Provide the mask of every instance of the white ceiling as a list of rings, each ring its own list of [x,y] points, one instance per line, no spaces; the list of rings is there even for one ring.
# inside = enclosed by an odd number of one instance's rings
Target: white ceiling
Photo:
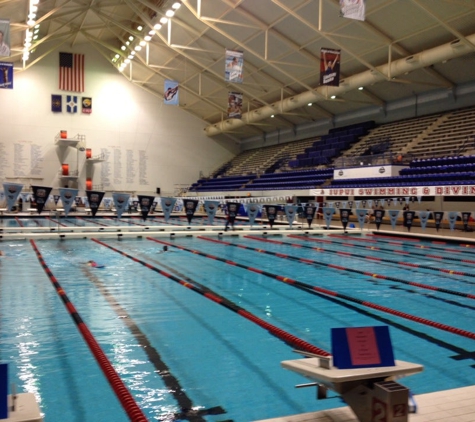
[[[208,135],[230,138],[240,143],[244,139],[333,117],[373,105],[383,106],[394,101],[436,89],[454,89],[461,84],[475,81],[475,0],[367,0],[365,22],[340,17],[339,0],[184,0],[169,24],[165,24],[125,70],[124,76],[153,94],[162,97],[166,78],[180,83],[180,107],[205,121]],[[163,0],[40,0],[36,20],[40,25],[39,39],[32,45],[29,59],[23,66],[22,57],[30,0],[0,0],[0,18],[10,18],[11,24],[12,60],[17,68],[33,66],[47,54],[61,48],[65,51],[74,51],[75,46],[88,42],[110,61],[116,53],[125,58],[129,53],[120,49],[131,35],[138,41],[148,33],[175,1]],[[319,61],[321,47],[341,49],[341,78],[345,81],[337,88],[319,87]],[[225,48],[244,51],[244,84],[231,84],[224,81]],[[226,121],[228,95],[230,91],[243,92],[243,118]],[[145,27],[140,33],[136,28],[139,23]],[[338,97],[334,100],[329,99],[332,94]]]

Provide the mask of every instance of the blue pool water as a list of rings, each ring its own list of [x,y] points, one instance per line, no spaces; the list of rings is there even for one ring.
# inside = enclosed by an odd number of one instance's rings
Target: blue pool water
[[[372,243],[362,242],[359,236],[342,239],[336,236],[311,237],[316,241],[279,236],[267,237],[287,244],[273,243],[233,236],[222,239],[230,243],[316,261],[310,264],[191,237],[180,237],[168,242],[334,291],[357,300],[353,302],[340,298],[311,294],[263,275],[180,249],[170,248],[170,252],[161,253],[162,245],[146,239],[102,240],[108,245],[178,278],[201,284],[269,323],[331,353],[330,329],[334,327],[388,325],[397,359],[424,364],[424,372],[401,380],[416,394],[472,385],[474,377],[474,340],[367,307],[357,301],[366,301],[471,332],[475,330],[475,300],[350,271],[333,269],[333,265],[475,295],[475,265],[461,260],[475,260],[473,252],[468,248],[402,240],[397,246],[384,238]],[[345,405],[338,397],[316,401],[314,388],[295,389],[295,385],[308,382],[301,377],[280,367],[280,361],[299,358],[287,344],[231,310],[96,242],[85,240],[40,240],[36,243],[45,261],[149,420],[251,421]],[[7,256],[0,260],[0,361],[9,363],[9,373],[18,390],[36,394],[46,421],[127,421],[127,417],[40,264],[29,241],[0,242]],[[411,268],[388,262],[373,262],[368,257],[422,264],[425,268]],[[89,258],[105,264],[107,268],[95,269],[83,265]],[[426,255],[442,255],[459,258],[461,262],[432,259]],[[465,272],[463,276],[441,272],[441,268]],[[341,251],[366,256],[362,258],[336,254]],[[37,219],[31,226],[47,224],[49,220]],[[81,221],[72,219],[65,224],[78,225]],[[100,220],[103,224],[118,224],[112,220]],[[195,415],[185,410],[189,407],[196,409]],[[461,252],[443,252],[448,247]],[[403,255],[394,250],[409,252]]]

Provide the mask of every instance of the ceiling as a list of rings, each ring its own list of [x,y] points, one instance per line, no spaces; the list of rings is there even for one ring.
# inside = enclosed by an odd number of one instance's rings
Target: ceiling
[[[178,81],[180,89],[180,108],[204,120],[207,134],[240,142],[247,139],[317,121],[326,120],[373,105],[384,107],[391,102],[437,89],[450,89],[475,80],[475,0],[366,0],[366,21],[342,18],[338,0],[182,0],[174,16],[155,33],[147,44],[123,71],[124,76],[137,85],[159,97],[163,96],[165,79]],[[87,43],[95,48],[116,67],[153,28],[176,1],[166,0],[39,0],[35,25],[40,24],[38,37],[29,48],[30,56],[26,63],[22,62],[28,17],[33,0],[0,0],[0,18],[10,18],[12,58],[17,70],[26,69],[60,47],[65,51],[73,51],[76,46]],[[320,48],[341,49],[341,82],[339,87],[319,86]],[[225,49],[244,51],[244,80],[241,85],[224,81]],[[227,119],[227,98],[230,91],[243,93],[243,119]],[[121,48],[132,35],[133,40],[124,52]],[[118,63],[111,62],[116,53],[120,56]]]

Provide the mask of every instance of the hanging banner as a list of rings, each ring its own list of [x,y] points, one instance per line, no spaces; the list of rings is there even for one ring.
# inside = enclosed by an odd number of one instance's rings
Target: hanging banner
[[[437,232],[438,231],[439,231],[441,223],[442,223],[444,212],[440,211],[437,211],[433,213],[434,215],[434,219]]]
[[[59,193],[62,204],[62,205],[64,209],[65,216],[67,216],[73,204],[79,205],[78,200],[81,198],[77,196],[78,192],[78,189],[66,188],[59,188]]]
[[[3,183],[4,191],[6,197],[7,207],[7,211],[11,212],[13,208],[24,185],[23,184],[11,183]]]
[[[363,21],[365,20],[365,0],[340,0],[340,15],[345,18],[353,19]]]
[[[374,212],[375,222],[377,230],[379,230],[380,226],[382,223],[383,218],[385,214],[385,210],[383,209],[375,209]]]
[[[183,199],[183,202],[187,220],[190,225],[191,223],[199,202],[198,200],[190,199]]]
[[[86,191],[87,199],[91,213],[93,217],[95,216],[99,208],[101,202],[105,193],[106,192],[92,191]]]
[[[235,219],[237,217],[240,206],[240,203],[234,202],[227,202],[227,210],[228,220],[229,224],[234,225]]]
[[[366,209],[356,208],[355,212],[356,212],[357,217],[360,228],[362,230],[364,226],[367,214],[367,210]],[[359,202],[358,200],[357,202]]]
[[[347,226],[348,226],[351,209],[346,208],[342,208],[338,211],[340,211],[340,220],[342,224],[344,230],[346,231]]]
[[[0,62],[0,89],[13,89],[13,77],[14,73],[13,70],[13,63],[9,62]]]
[[[33,198],[39,215],[43,210],[45,205],[52,190],[52,187],[31,186],[31,187],[33,191]]]
[[[471,216],[471,212],[463,212],[461,213],[462,217],[462,220],[465,232],[469,231],[469,225],[468,227],[469,220]]]
[[[320,85],[333,86],[339,86],[340,72],[340,61],[341,51],[339,50],[325,48],[321,48],[320,67]]]
[[[117,218],[121,218],[123,213],[129,206],[129,204],[130,194],[126,193],[113,193],[112,195],[112,199],[114,202],[114,206],[116,210],[117,214]]]
[[[242,115],[242,107],[243,95],[242,93],[234,92],[229,92],[228,95],[228,118],[234,118],[241,119]]]
[[[251,228],[254,224],[256,218],[261,211],[261,207],[257,204],[252,203],[250,204],[246,204],[246,210],[248,217]]]
[[[420,223],[422,230],[425,230],[427,224],[428,218],[430,213],[427,211],[419,211],[419,217]]]
[[[54,112],[62,112],[62,95],[56,95],[52,94],[51,97],[51,111]]]
[[[284,209],[286,217],[290,227],[291,228],[296,216],[298,207],[296,206],[298,205],[293,205],[287,204],[289,205],[285,205]]]
[[[78,98],[77,96],[67,95],[66,98],[66,108],[68,113],[77,113],[78,109]]]
[[[275,221],[277,217],[278,207],[275,205],[264,205],[264,209],[265,209],[269,225],[272,228]]]
[[[396,227],[397,221],[399,214],[399,210],[388,210],[390,221],[392,228],[395,229]]]
[[[408,232],[410,231],[413,224],[415,213],[414,211],[404,211],[403,214],[403,226],[407,228]]]
[[[227,50],[226,48],[225,55],[225,81],[235,83],[243,83],[243,52],[239,51]]]
[[[458,212],[454,211],[452,211],[448,213],[449,226],[451,231],[454,231],[458,215]]]
[[[8,417],[9,419],[8,392],[9,385],[8,380],[8,363],[0,363],[0,419],[5,421]]]
[[[316,213],[317,209],[315,205],[316,204],[308,203],[305,206],[304,211],[308,226],[310,228]]]
[[[10,46],[10,20],[8,19],[0,19],[0,57],[10,57],[11,53]]]
[[[60,198],[60,195],[53,195],[53,199],[56,206],[57,205]]]
[[[333,215],[335,214],[336,210],[335,208],[329,207],[324,207],[322,210],[326,224],[326,228],[329,229],[332,221]]]
[[[213,226],[214,219],[219,206],[219,201],[217,201],[205,200],[204,205],[205,211],[207,215],[208,219],[208,223]]]
[[[82,97],[81,106],[82,104],[82,113],[85,114],[91,114],[92,112],[92,98],[90,97]]]
[[[138,204],[140,207],[142,218],[145,222],[150,211],[155,197],[154,196],[138,195]]]
[[[179,103],[179,83],[175,81],[167,80],[165,80],[164,85],[164,104],[169,105],[178,105]]]
[[[165,221],[168,223],[169,218],[174,208],[176,202],[176,198],[170,197],[161,197],[161,204],[162,210],[164,214]]]

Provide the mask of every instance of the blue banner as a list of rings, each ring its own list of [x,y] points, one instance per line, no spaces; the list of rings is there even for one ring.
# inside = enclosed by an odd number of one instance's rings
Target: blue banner
[[[287,204],[289,205],[285,205],[284,209],[287,220],[289,224],[289,225],[291,229],[296,216],[298,207],[296,206],[298,205],[293,205]]]
[[[179,86],[178,82],[169,80],[165,80],[164,85],[164,104],[169,105],[178,105],[179,103]]]
[[[66,105],[67,107],[67,112],[70,113],[77,113],[78,109],[78,102],[77,98],[79,97],[75,96],[67,95]]]
[[[120,219],[123,213],[127,208],[128,210],[130,194],[126,193],[113,193],[112,196],[113,201],[116,209],[117,217],[118,218]]]
[[[73,204],[78,204],[77,198],[78,190],[79,189],[65,188],[60,188],[59,191],[61,201],[64,209],[65,215],[66,216],[67,216]]]
[[[174,208],[176,202],[176,198],[170,197],[161,197],[161,205],[164,215],[165,221],[168,222],[170,215]]]
[[[261,208],[258,204],[252,203],[248,204],[246,204],[246,211],[249,219],[249,223],[251,227],[253,226],[256,218],[261,210]]]
[[[219,206],[219,201],[215,201],[205,200],[204,205],[205,211],[207,215],[208,219],[208,222],[211,226],[213,224],[215,216]]]
[[[458,216],[458,212],[456,211],[452,211],[448,213],[449,226],[451,231],[454,231],[456,222]]]
[[[365,209],[358,208],[355,210],[356,216],[357,214],[358,223],[360,227],[361,231],[363,229],[366,218],[368,211]],[[356,201],[359,202],[361,201]]]
[[[0,62],[0,89],[13,89],[13,63],[7,62]]]
[[[427,211],[419,211],[419,217],[420,223],[422,230],[425,230],[427,223],[429,215],[429,212]]]
[[[7,206],[7,210],[11,212],[13,208],[23,187],[23,184],[11,183],[3,183],[4,191],[6,198]]]
[[[336,211],[336,209],[331,207],[324,207],[323,209],[323,213],[326,224],[327,229],[329,229],[332,221],[332,218]]]
[[[8,417],[8,366],[5,362],[0,365],[0,420],[7,419]]]
[[[390,221],[392,228],[395,229],[396,227],[397,221],[399,214],[400,211],[398,210],[388,210]]]

